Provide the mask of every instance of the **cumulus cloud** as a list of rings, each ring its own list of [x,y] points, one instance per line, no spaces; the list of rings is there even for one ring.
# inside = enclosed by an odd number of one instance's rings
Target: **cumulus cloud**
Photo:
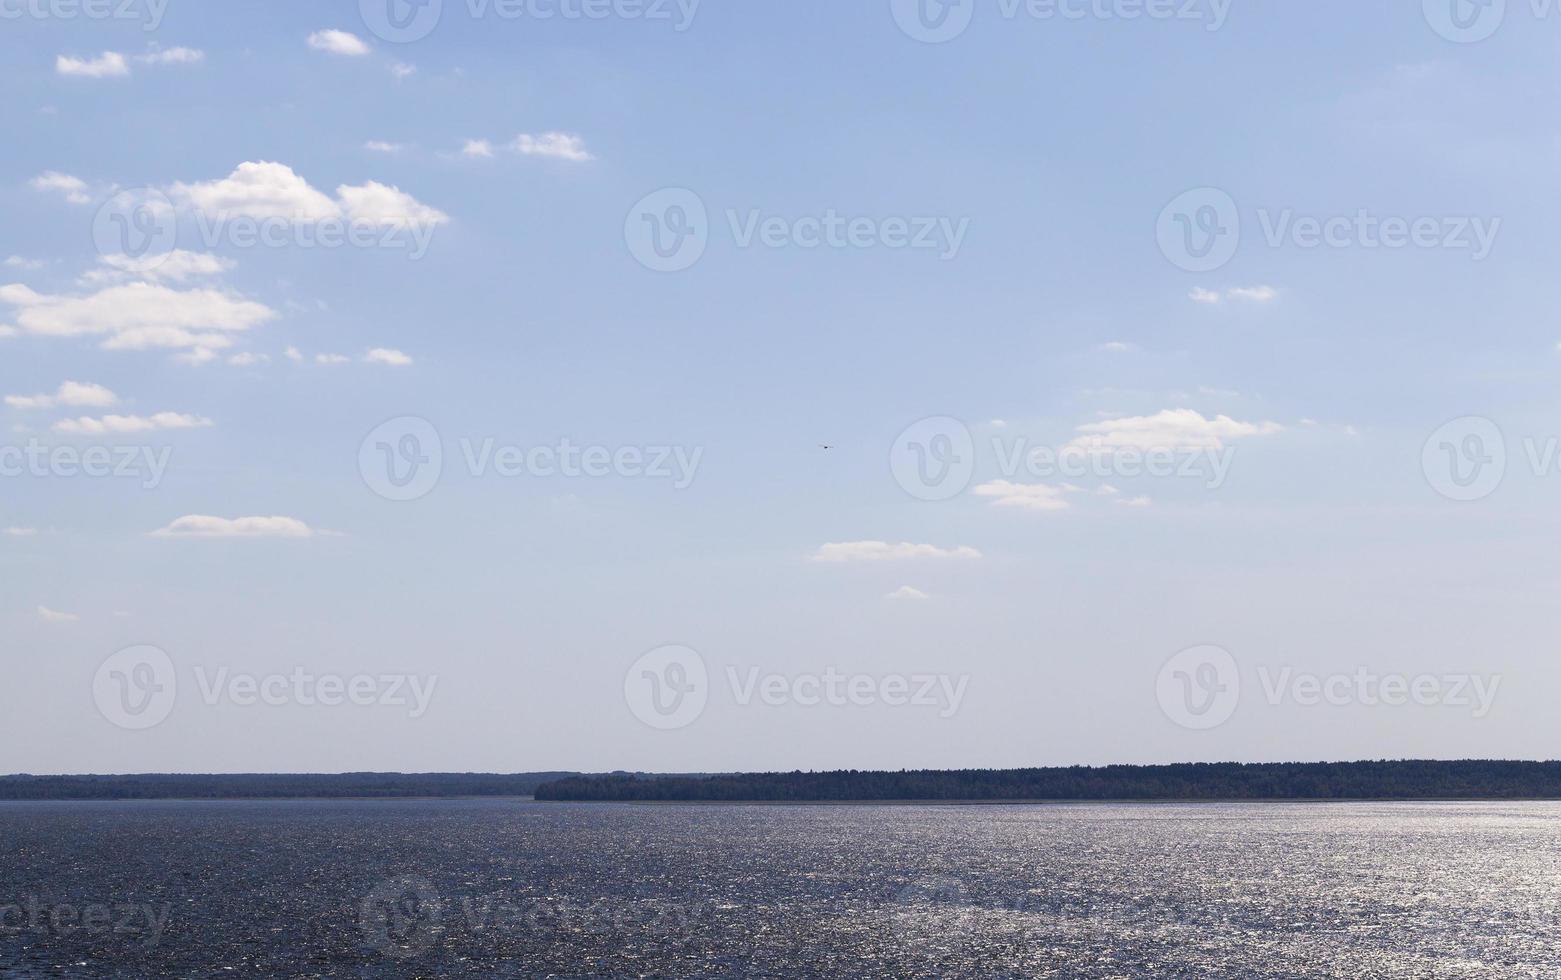
[[[130,74],[128,62],[122,54],[106,50],[96,58],[84,59],[63,55],[59,55],[56,60],[56,72],[63,76],[94,78],[125,77]]]
[[[121,350],[206,347],[219,349],[232,345],[230,334],[245,331],[275,317],[276,313],[264,305],[215,289],[178,290],[160,284],[136,282],[108,287],[82,296],[43,295],[19,284],[0,286],[0,302],[17,308],[16,323],[29,334],[60,337],[103,336],[102,349]]]
[[[1195,287],[1189,294],[1189,298],[1196,303],[1207,305],[1214,305],[1218,304],[1222,301],[1222,297],[1220,293],[1200,287]]]
[[[244,217],[258,219],[280,218],[294,221],[313,222],[340,216],[341,210],[337,202],[314,188],[287,165],[265,161],[242,162],[227,178],[194,184],[176,183],[173,190],[203,212],[220,217]]]
[[[461,152],[463,156],[472,157],[488,158],[493,156],[492,144],[488,140],[478,139],[466,141]]]
[[[943,548],[928,544],[900,543],[896,544],[880,541],[858,541],[839,543],[828,543],[820,547],[812,557],[814,561],[836,563],[890,561],[928,558],[939,559],[955,558],[974,559],[982,557],[978,550],[968,547]]]
[[[44,192],[57,192],[62,194],[68,202],[75,204],[89,204],[91,199],[87,193],[87,184],[80,178],[55,171],[48,171],[30,180],[30,185],[33,189]]]
[[[49,408],[58,405],[77,407],[108,407],[117,403],[117,397],[111,390],[98,384],[67,381],[62,383],[53,395],[42,394],[30,396],[7,395],[4,400],[9,407],[21,409]]]
[[[57,421],[53,428],[58,432],[77,435],[91,435],[141,433],[153,431],[212,427],[213,422],[209,419],[191,415],[169,412],[160,412],[149,417],[137,416],[108,415],[100,418],[86,417]]]
[[[327,365],[339,365],[349,363],[351,359],[344,355],[332,353],[318,353],[315,358],[316,364]]]
[[[397,229],[431,227],[448,222],[448,215],[424,204],[397,188],[371,180],[361,185],[339,185],[336,200],[310,185],[307,180],[284,164],[265,161],[241,163],[228,177],[206,183],[175,183],[173,192],[203,212],[222,218],[243,217],[261,220],[282,220],[297,223],[314,223],[344,217],[355,223]]]
[[[511,150],[524,155],[550,157],[575,162],[591,161],[595,157],[585,149],[583,139],[578,135],[559,132],[548,132],[539,135],[519,134],[510,145]]]
[[[62,623],[75,622],[79,620],[79,616],[69,613],[56,611],[44,606],[39,605],[36,610],[37,614],[42,621],[52,623]]]
[[[270,363],[270,356],[251,352],[239,352],[227,358],[227,363],[232,366],[247,367],[264,365]]]
[[[232,519],[199,515],[188,515],[175,520],[167,526],[151,533],[153,537],[186,538],[309,538],[319,533],[300,520],[289,517],[248,517]]]
[[[300,350],[294,346],[289,346],[284,349],[284,356],[295,363],[299,363],[303,361],[304,357]]]
[[[310,48],[328,53],[352,57],[364,56],[370,53],[370,48],[361,38],[349,32],[333,29],[327,29],[311,33],[306,40]]]
[[[1024,484],[1003,480],[998,480],[979,485],[972,491],[976,496],[993,499],[993,506],[1039,511],[1056,511],[1068,509],[1069,504],[1065,497],[1067,489],[1044,484]]]
[[[886,595],[886,599],[898,601],[922,601],[930,598],[929,594],[910,586],[902,586],[901,588]]]
[[[367,363],[379,364],[389,366],[411,366],[414,362],[410,356],[398,350],[382,348],[375,348],[368,351],[364,358]]]
[[[1066,449],[1092,452],[1221,449],[1228,440],[1272,434],[1281,431],[1282,427],[1272,422],[1253,423],[1237,421],[1223,414],[1209,420],[1193,409],[1164,410],[1153,416],[1128,417],[1083,425],[1078,428],[1080,435],[1068,444]]]
[[[336,188],[341,204],[349,219],[355,223],[395,229],[428,228],[449,222],[448,216],[439,210],[422,204],[398,188],[372,181],[359,186],[343,185]]]
[[[183,282],[196,278],[219,276],[235,267],[236,262],[208,253],[197,253],[179,249],[175,249],[163,255],[151,255],[140,258],[119,254],[104,256],[99,261],[107,268],[93,269],[82,278],[87,282],[115,281],[133,278],[163,281]]]
[[[6,258],[0,265],[10,268],[16,268],[31,271],[39,270],[45,267],[46,263],[40,260],[35,260],[15,255]]]

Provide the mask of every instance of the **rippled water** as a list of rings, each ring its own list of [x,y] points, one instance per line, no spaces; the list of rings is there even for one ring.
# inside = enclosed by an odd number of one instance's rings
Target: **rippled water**
[[[0,804],[0,976],[654,977],[1554,977],[1561,974],[1561,804],[1413,804],[976,807],[707,807],[538,804],[512,801]]]

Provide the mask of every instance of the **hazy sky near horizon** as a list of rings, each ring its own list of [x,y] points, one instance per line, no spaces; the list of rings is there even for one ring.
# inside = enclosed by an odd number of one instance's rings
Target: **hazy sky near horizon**
[[[109,17],[51,0],[0,0],[6,151],[0,155],[0,708],[8,722],[0,772],[877,768],[1402,757],[1554,757],[1558,663],[1561,322],[1555,316],[1561,134],[1547,109],[1561,82],[1561,9],[1442,0],[1291,5],[1199,2],[668,4],[627,0],[230,2],[115,0]]]

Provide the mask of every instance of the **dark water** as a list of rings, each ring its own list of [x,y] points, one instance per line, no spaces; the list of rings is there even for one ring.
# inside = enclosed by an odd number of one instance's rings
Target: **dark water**
[[[447,802],[321,802],[0,804],[0,976],[599,977],[1555,977],[1561,974],[1561,804],[1422,804],[1001,807],[649,807]]]

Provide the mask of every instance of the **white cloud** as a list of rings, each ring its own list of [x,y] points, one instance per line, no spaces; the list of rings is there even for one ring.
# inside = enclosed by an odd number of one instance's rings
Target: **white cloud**
[[[152,65],[192,64],[202,62],[205,57],[205,52],[185,47],[174,47],[165,49],[154,49],[136,57],[137,62]]]
[[[396,62],[391,65],[390,70],[393,76],[398,79],[404,79],[416,73],[417,69],[415,65],[401,62]]]
[[[1194,302],[1206,305],[1217,305],[1228,299],[1232,300],[1257,303],[1267,303],[1276,299],[1279,294],[1276,288],[1265,285],[1248,287],[1233,287],[1226,289],[1224,293],[1199,287],[1190,291],[1189,298]]]
[[[177,519],[167,526],[150,534],[155,537],[244,538],[278,537],[285,538],[309,538],[318,533],[302,521],[288,517],[249,517],[233,519],[198,515],[189,515]]]
[[[58,74],[65,76],[95,78],[118,77],[129,76],[129,65],[121,53],[106,51],[96,58],[82,59],[61,55],[56,58],[56,70]]]
[[[812,560],[822,562],[860,562],[902,560],[924,558],[953,558],[972,559],[981,557],[981,553],[973,548],[963,546],[947,549],[928,544],[900,543],[896,544],[880,541],[859,541],[825,544],[812,556]]]
[[[414,363],[412,358],[399,350],[380,348],[376,348],[368,351],[364,358],[367,363],[380,364],[390,366],[409,366]]]
[[[398,188],[371,181],[360,186],[342,185],[336,189],[347,216],[355,223],[400,229],[433,227],[449,222],[448,216],[439,210],[422,204]]]
[[[201,366],[215,361],[218,356],[210,347],[197,347],[175,355],[173,359],[177,362],[194,366]]]
[[[155,348],[228,347],[233,342],[226,334],[245,331],[277,316],[269,307],[219,290],[209,289],[178,290],[157,284],[138,282],[112,286],[84,296],[43,295],[21,285],[0,286],[0,302],[19,308],[15,320],[22,330],[32,334],[61,337],[104,336],[103,349],[124,350]]]
[[[1152,506],[1152,499],[1146,496],[1139,496],[1126,499],[1121,499],[1116,502],[1120,505],[1135,508],[1146,508]]]
[[[1099,350],[1108,353],[1126,353],[1137,352],[1142,349],[1137,345],[1132,343],[1119,341],[1112,341],[1101,345]]]
[[[290,360],[296,363],[301,363],[304,359],[302,354],[297,347],[289,346],[284,349],[284,355]]]
[[[177,183],[171,190],[201,211],[220,217],[245,217],[257,219],[278,219],[298,223],[314,223],[344,216],[354,223],[401,229],[438,226],[450,220],[446,214],[421,203],[398,188],[371,181],[358,185],[338,185],[336,200],[311,186],[308,181],[285,164],[263,161],[242,162],[226,179],[191,184]]]
[[[3,265],[10,268],[17,268],[29,271],[34,271],[39,270],[45,267],[46,263],[40,260],[33,260],[20,256],[12,255],[4,260]]]
[[[239,164],[229,176],[219,180],[192,184],[176,183],[172,189],[204,212],[221,217],[245,217],[259,219],[279,218],[299,222],[314,222],[339,216],[342,210],[337,202],[308,184],[306,180],[284,164],[265,161],[248,161]]]
[[[904,586],[899,589],[886,595],[885,599],[900,601],[923,601],[930,598],[929,594],[910,586]]]
[[[163,255],[151,255],[138,259],[119,254],[103,256],[100,261],[109,268],[93,270],[82,278],[88,282],[113,281],[117,279],[132,278],[180,282],[194,278],[218,276],[234,268],[235,261],[207,253],[197,253],[179,249],[175,249]]]
[[[21,333],[16,327],[5,324],[0,324],[0,339],[16,337]]]
[[[41,620],[52,623],[65,623],[78,621],[79,617],[74,614],[56,611],[39,604],[36,611]]]
[[[386,141],[371,140],[364,144],[364,148],[373,152],[392,154],[398,153],[405,149],[405,145]]]
[[[976,496],[993,499],[993,506],[1039,511],[1056,511],[1068,509],[1069,505],[1065,498],[1066,489],[1043,484],[1022,484],[1004,480],[999,480],[979,485],[972,491]]]
[[[58,405],[77,407],[108,407],[117,403],[117,396],[109,389],[98,384],[67,381],[61,384],[54,395],[6,396],[4,400],[9,407],[23,409],[49,408]]]
[[[228,365],[243,367],[258,366],[267,364],[271,361],[268,355],[249,352],[240,352],[229,357],[227,361]]]
[[[162,430],[204,428],[213,426],[212,420],[196,416],[163,411],[149,417],[110,415],[99,418],[86,417],[62,420],[55,423],[54,429],[65,434],[90,435],[139,433]]]
[[[1282,427],[1272,422],[1253,423],[1241,422],[1222,415],[1209,420],[1193,409],[1164,410],[1153,416],[1127,417],[1078,426],[1079,435],[1065,449],[1104,452],[1127,449],[1140,450],[1190,450],[1223,448],[1226,440],[1271,434],[1280,431]]]
[[[0,534],[13,537],[27,537],[36,536],[38,533],[37,529],[28,527],[17,527],[13,526],[0,530]]]
[[[46,192],[52,191],[62,193],[68,202],[75,204],[83,204],[90,203],[91,199],[86,193],[87,185],[83,180],[74,176],[54,171],[48,171],[30,180],[30,186],[36,190]]]
[[[338,365],[345,364],[350,362],[350,358],[343,355],[331,353],[321,353],[316,355],[315,360],[317,364],[326,365]]]
[[[472,157],[488,158],[494,156],[491,144],[488,140],[478,139],[466,140],[461,152],[463,156]]]
[[[329,53],[353,57],[363,56],[370,53],[370,48],[362,39],[351,33],[334,29],[326,29],[310,34],[307,39],[308,45],[313,49]]]
[[[582,138],[577,135],[558,132],[549,132],[539,135],[521,134],[510,144],[510,148],[516,152],[525,155],[542,156],[578,162],[590,161],[595,158],[585,148]]]

